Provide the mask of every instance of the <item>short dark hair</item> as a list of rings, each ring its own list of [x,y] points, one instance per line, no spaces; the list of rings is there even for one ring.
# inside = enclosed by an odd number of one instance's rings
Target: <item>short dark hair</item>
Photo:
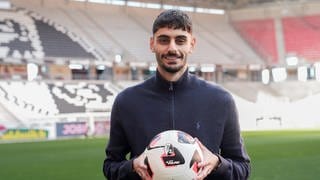
[[[164,11],[158,15],[153,24],[153,28],[152,30],[154,35],[160,28],[168,27],[167,28],[177,29],[181,29],[190,33],[192,33],[192,23],[191,19],[187,14],[180,10],[171,10],[173,9]]]

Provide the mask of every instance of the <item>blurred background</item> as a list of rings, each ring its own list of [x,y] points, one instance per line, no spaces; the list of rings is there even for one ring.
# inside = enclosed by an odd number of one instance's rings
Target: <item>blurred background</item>
[[[238,109],[241,129],[253,161],[253,179],[319,179],[320,164],[316,164],[320,157],[316,150],[320,148],[320,134],[318,130],[320,126],[320,52],[320,2],[316,0],[132,0],[0,0],[0,147],[2,163],[0,174],[7,179],[18,179],[22,177],[32,179],[102,179],[101,162],[104,156],[103,152],[109,132],[110,112],[114,98],[123,89],[143,81],[156,71],[156,62],[154,56],[149,49],[149,39],[152,35],[151,29],[154,18],[165,9],[180,9],[188,13],[193,20],[194,34],[197,39],[197,45],[194,52],[188,59],[190,72],[212,83],[220,84],[234,96]],[[72,169],[75,165],[56,162],[61,176],[57,177],[50,167],[42,167],[50,159],[52,152],[47,151],[47,143],[62,154],[53,156],[65,159],[65,147],[72,144],[75,148],[71,154],[80,149],[94,148],[72,157],[70,161],[96,153],[94,157],[75,161],[82,165],[93,163],[92,167],[80,166],[75,170],[79,176],[71,176]],[[23,167],[22,158],[24,163],[33,164],[34,171],[30,169],[20,173],[15,173],[19,163]],[[34,153],[43,149],[38,157],[32,155],[18,156],[25,147],[31,147],[29,152]],[[83,168],[92,168],[92,174],[83,172]],[[301,172],[301,166],[313,167]],[[37,170],[42,168],[48,173],[44,175]],[[271,150],[292,142],[277,151]],[[42,158],[43,164],[34,162]],[[65,143],[54,145],[49,143]],[[65,168],[71,170],[64,173]]]

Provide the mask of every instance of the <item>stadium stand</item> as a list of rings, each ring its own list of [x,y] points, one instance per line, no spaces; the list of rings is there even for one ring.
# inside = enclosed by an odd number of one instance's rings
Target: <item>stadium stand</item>
[[[75,24],[70,28],[75,30],[80,36],[85,38],[86,37],[91,40],[100,51],[98,51],[102,53],[103,58],[112,61],[115,55],[118,54],[123,54],[122,51],[114,41],[111,36],[107,34],[104,29],[91,18],[88,14],[86,10],[82,9],[77,10],[71,7],[69,8],[59,8],[60,11],[65,15],[64,20],[65,22],[60,21],[67,26],[65,27],[70,27],[70,25],[66,24],[68,19],[72,20],[70,22]],[[49,17],[55,17],[56,15],[54,14]]]
[[[296,54],[297,56],[305,58],[306,61],[312,62],[317,61],[320,57],[320,41],[319,43],[320,35],[320,15],[312,15],[314,16],[291,17],[286,17],[282,19],[284,32],[285,49],[288,54]]]
[[[5,108],[2,104],[1,102],[0,105],[0,126],[2,125],[4,131],[4,128],[12,128],[17,127],[21,124],[19,120],[17,120],[15,116],[8,111],[7,108]]]
[[[78,36],[71,33],[62,27],[47,19],[38,16],[21,9],[6,11],[0,11],[1,15],[0,23],[6,28],[1,28],[1,46],[5,47],[1,49],[1,58],[10,57],[18,59],[24,58],[27,59],[41,59],[50,57],[61,58],[90,59],[97,59],[89,52],[92,50],[82,47]]]
[[[228,22],[226,16],[222,15],[210,15],[191,13],[190,15],[193,17],[195,25],[194,35],[196,36],[197,40],[197,48],[194,54],[190,58],[190,62],[195,63],[202,63],[225,64],[251,64],[249,63],[263,64],[263,61],[255,53],[241,38],[233,29]],[[149,32],[151,32],[151,28],[150,24],[152,24],[154,19],[159,12],[158,10],[135,8],[130,7],[126,9],[126,11],[134,21],[141,25],[145,29]]]
[[[123,61],[132,63],[136,62],[147,63],[153,62],[153,55],[149,50],[149,38],[151,35],[151,25],[154,18],[160,10],[154,9],[150,9],[120,6],[109,5],[90,3],[87,4],[71,1],[66,4],[64,1],[58,1],[54,4],[49,1],[43,4],[39,3],[27,4],[23,1],[14,1],[17,6],[21,6],[38,13],[64,25],[72,32],[76,32],[96,47],[103,51],[104,58],[110,61],[114,61],[114,56],[118,54],[122,56]],[[197,15],[191,12],[191,15],[197,17],[201,20],[197,22],[202,27],[194,30],[198,41],[197,51],[190,57],[190,62],[194,63],[229,64],[250,64],[248,63],[265,64],[251,49],[231,27],[225,15]],[[229,35],[235,43],[226,43],[230,40],[222,38],[221,31]],[[236,43],[241,45],[240,49],[235,48]],[[219,32],[212,32],[219,26]],[[211,21],[212,26],[205,26]]]
[[[223,83],[223,86],[236,95],[251,102],[256,102],[260,93],[262,92],[276,98],[285,100],[289,102],[295,102],[300,100],[311,95],[320,93],[320,87],[319,83],[314,81],[306,82],[302,83],[298,81],[290,81],[288,82],[272,83],[268,85],[264,85],[258,82],[229,82]]]
[[[124,8],[122,7],[104,6],[103,11],[96,10],[92,9],[88,15],[98,23],[108,34],[112,34],[115,40],[116,39],[118,43],[131,57],[130,62],[134,62],[138,61],[143,62],[149,62],[153,60],[153,56],[149,49],[149,41],[150,33],[133,21],[124,13]],[[139,42],[139,45],[136,43]]]
[[[80,83],[65,83],[58,82],[54,83],[48,83],[49,89],[54,99],[58,106],[59,113],[76,113],[83,112],[81,113],[88,112],[104,112],[110,110],[115,94],[112,90],[108,90],[108,84],[95,84],[82,82]]]
[[[28,16],[24,16],[24,13],[15,11],[0,11],[0,23],[2,27],[0,30],[1,34],[0,43],[1,45],[0,54],[0,58],[11,57],[18,59],[25,58],[29,59],[32,58],[44,58],[44,53],[40,44],[39,37],[34,23],[32,19]]]
[[[51,57],[66,57],[81,58],[85,58],[94,59],[94,56],[87,52],[77,43],[76,43],[67,36],[62,33],[60,33],[53,29],[52,27],[45,23],[41,21],[37,20],[35,20],[35,24],[37,28],[43,48],[44,51],[46,56]]]
[[[16,116],[16,119],[23,121],[28,121],[28,119],[37,119],[47,117],[51,117],[60,114],[84,113],[87,112],[105,112],[110,110],[112,105],[113,100],[116,93],[109,83],[79,82],[38,82],[34,81],[30,82],[22,81],[0,81],[0,101],[8,110],[10,112]]]
[[[232,64],[265,64],[262,60],[248,45],[239,35],[231,25],[229,21],[226,16],[216,15],[215,16],[206,14],[202,14],[198,13],[193,15],[196,30],[199,36],[201,36],[206,40],[213,46],[217,47],[217,49],[228,57],[228,59],[232,60]]]
[[[64,28],[68,30],[73,36],[75,35],[82,38],[77,38],[78,42],[90,52],[93,53],[96,58],[100,60],[104,59],[108,59],[110,60],[112,52],[111,53],[112,47],[117,47],[113,44],[111,44],[109,39],[106,39],[104,34],[86,17],[84,17],[83,13],[80,13],[72,15],[69,15],[74,13],[68,12],[73,9],[67,10],[62,7],[57,8],[43,7],[38,5],[32,6],[34,5],[26,5],[28,6],[23,6],[34,12],[38,16],[43,16],[46,21],[59,22],[59,26]],[[75,18],[74,16],[78,16],[80,18]],[[107,53],[102,53],[105,51]],[[94,42],[94,44],[90,42]]]
[[[24,117],[20,119],[26,119],[34,117],[49,116],[58,113],[57,108],[49,92],[45,83],[43,82],[40,83],[36,82],[25,82],[19,81],[15,82],[1,81],[0,88],[2,92],[2,103],[11,108],[10,112],[21,112],[17,115]]]
[[[278,60],[278,55],[276,43],[275,27],[273,19],[263,19],[261,20],[252,20],[238,21],[234,23],[234,25],[238,31],[247,41],[258,53],[261,57],[266,60],[267,64],[277,64]]]
[[[95,3],[67,0],[10,0],[14,8],[0,11],[0,123],[7,127],[21,127],[50,129],[50,137],[56,138],[56,123],[83,123],[83,127],[95,127],[95,121],[102,126],[109,123],[110,110],[114,99],[118,92],[127,87],[135,85],[155,72],[155,59],[149,48],[149,39],[152,35],[151,24],[162,9],[145,8],[126,6],[133,1],[126,1],[120,6],[111,3],[116,1],[101,1],[102,3]],[[225,14],[216,14],[188,12],[193,19],[197,44],[195,52],[188,59],[192,73],[219,84],[231,92],[239,106],[239,115],[242,129],[264,128],[262,120],[281,120],[280,127],[289,127],[288,119],[297,119],[300,105],[306,106],[310,101],[313,107],[317,107],[317,100],[320,92],[319,79],[320,66],[314,63],[318,61],[320,48],[318,43],[320,22],[320,6],[305,3],[300,10],[298,6],[284,8],[270,5],[240,9],[227,9]],[[284,57],[289,54],[293,54],[306,59],[302,64],[305,68],[302,80],[297,80],[299,64],[288,69]],[[203,7],[213,7],[213,1],[187,1],[165,0],[172,5]],[[278,67],[287,68],[285,82],[274,82],[272,69]],[[39,71],[33,81],[26,81],[29,77],[29,63]],[[263,85],[261,70],[268,70],[268,81]],[[154,3],[165,2],[160,0],[140,0],[139,2]],[[311,110],[307,113],[315,113],[310,119],[316,119],[316,110]],[[293,109],[293,113],[286,113]]]

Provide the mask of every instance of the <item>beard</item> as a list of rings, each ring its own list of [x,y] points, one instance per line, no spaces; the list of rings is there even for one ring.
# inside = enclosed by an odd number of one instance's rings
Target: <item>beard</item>
[[[161,54],[156,54],[156,58],[158,63],[158,66],[165,71],[169,73],[174,74],[182,70],[186,64],[186,55],[183,54],[179,55],[175,53],[171,53],[169,52],[168,54],[160,55]],[[171,57],[180,58],[177,61],[179,62],[165,63],[164,62],[166,57]]]
[[[183,69],[184,66],[183,65],[175,66],[176,67],[169,66],[162,64],[160,65],[162,68],[163,69],[167,72],[173,74],[177,73],[178,72],[182,69]]]

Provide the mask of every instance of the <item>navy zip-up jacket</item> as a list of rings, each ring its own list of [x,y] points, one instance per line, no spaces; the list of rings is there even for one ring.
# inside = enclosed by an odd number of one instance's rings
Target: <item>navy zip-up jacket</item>
[[[240,133],[237,111],[232,96],[220,87],[216,85],[210,84],[190,74],[186,71],[180,79],[176,82],[169,82],[162,78],[159,73],[142,83],[126,89],[119,94],[114,103],[111,115],[111,125],[109,143],[106,149],[106,158],[104,162],[103,171],[108,180],[122,179],[129,180],[141,179],[133,170],[133,159],[141,154],[154,136],[159,133],[165,130],[174,129],[184,131],[197,138],[213,153],[217,154],[221,161],[219,168],[210,174],[206,179],[233,180],[247,179],[250,172],[250,160],[244,146]],[[126,160],[127,153],[130,153],[130,159]]]

